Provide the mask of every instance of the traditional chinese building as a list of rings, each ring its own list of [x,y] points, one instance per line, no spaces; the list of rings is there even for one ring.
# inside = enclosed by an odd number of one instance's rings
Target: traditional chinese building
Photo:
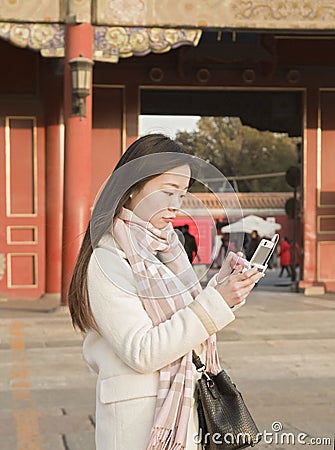
[[[45,294],[63,292],[63,303],[69,278],[95,195],[124,150],[138,135],[139,114],[238,115],[244,123],[258,128],[287,133],[302,138],[300,159],[302,163],[302,231],[304,251],[304,271],[300,287],[310,290],[319,285],[330,291],[335,291],[335,178],[333,174],[335,152],[335,2],[328,0],[247,1],[233,0],[144,0],[136,2],[129,0],[3,0],[0,13],[0,54],[3,68],[0,73],[0,254],[5,255],[6,268],[0,283],[0,293],[9,299],[20,298],[33,299]],[[72,91],[69,61],[79,57],[94,61],[93,78],[86,100]],[[87,109],[83,117],[72,115],[84,105]]]

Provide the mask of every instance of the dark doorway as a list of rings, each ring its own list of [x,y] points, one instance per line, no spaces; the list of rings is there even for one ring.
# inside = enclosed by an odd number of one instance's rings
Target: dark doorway
[[[242,123],[263,131],[267,130],[275,132],[287,133],[291,136],[302,136],[302,130],[303,104],[301,91],[281,91],[255,90],[251,91],[217,90],[212,89],[200,90],[152,89],[141,89],[141,115],[180,115],[219,116],[227,116],[240,117]]]

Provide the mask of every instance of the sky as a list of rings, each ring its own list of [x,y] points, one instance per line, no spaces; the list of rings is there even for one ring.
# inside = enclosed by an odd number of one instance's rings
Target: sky
[[[140,136],[145,134],[157,132],[162,133],[170,137],[170,138],[174,138],[177,130],[184,131],[191,131],[196,129],[196,124],[200,117],[201,116],[175,116],[165,115],[161,116],[157,115],[140,115],[139,122],[139,132]]]

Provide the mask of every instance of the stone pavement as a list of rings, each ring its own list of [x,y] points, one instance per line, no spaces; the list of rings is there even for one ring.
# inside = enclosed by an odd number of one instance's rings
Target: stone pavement
[[[260,450],[302,449],[313,444],[312,438],[318,438],[322,444],[314,446],[320,449],[334,450],[335,416],[335,295],[329,294],[318,298],[290,292],[287,280],[277,279],[277,273],[273,270],[250,295],[246,305],[237,312],[235,321],[218,334],[218,346],[222,363],[241,391],[264,437],[262,442],[256,447]],[[72,329],[67,308],[57,306],[57,299],[48,298],[38,302],[0,302],[0,450],[94,450],[94,425],[95,375],[88,370],[81,356],[81,336]]]

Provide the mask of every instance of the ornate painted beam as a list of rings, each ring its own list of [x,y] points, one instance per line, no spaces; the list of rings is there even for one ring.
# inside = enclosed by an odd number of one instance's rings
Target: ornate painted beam
[[[0,21],[16,23],[64,23],[70,20],[76,23],[90,23],[97,26],[116,27],[136,27],[175,28],[222,28],[240,30],[262,29],[273,30],[318,31],[322,33],[335,31],[335,0],[28,0],[1,0]]]

